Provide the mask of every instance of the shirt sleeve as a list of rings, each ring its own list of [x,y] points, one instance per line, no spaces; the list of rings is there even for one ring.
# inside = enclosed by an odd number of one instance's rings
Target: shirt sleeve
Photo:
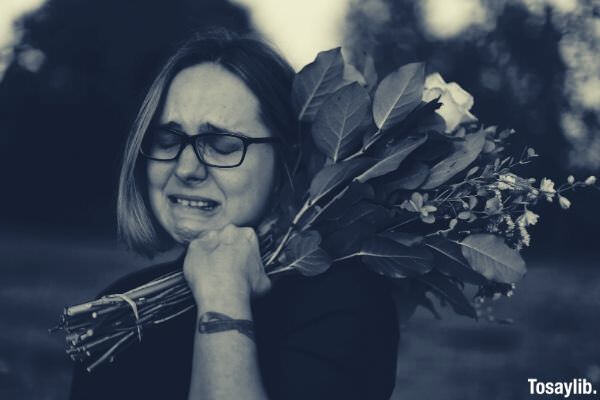
[[[398,336],[398,321],[393,301],[385,283],[359,265],[336,271],[322,277],[314,277],[297,286],[285,289],[285,298],[279,302],[283,319],[287,320],[267,367],[263,373],[271,374],[267,386],[270,390],[271,400],[322,399],[342,398],[347,400],[358,399],[389,399],[395,383]]]

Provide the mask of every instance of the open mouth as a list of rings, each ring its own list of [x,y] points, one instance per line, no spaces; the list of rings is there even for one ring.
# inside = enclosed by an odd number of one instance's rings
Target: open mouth
[[[187,207],[204,211],[212,211],[217,208],[221,204],[218,202],[210,199],[200,198],[195,198],[193,199],[185,197],[180,197],[175,195],[171,195],[167,197],[171,203]]]

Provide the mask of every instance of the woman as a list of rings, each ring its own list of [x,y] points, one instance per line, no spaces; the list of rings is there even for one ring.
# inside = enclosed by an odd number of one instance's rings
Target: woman
[[[197,304],[196,312],[188,312],[144,333],[143,340],[125,351],[114,362],[89,374],[80,366],[75,369],[71,399],[167,398],[180,399],[388,399],[393,388],[398,334],[396,314],[385,282],[353,260],[330,268],[328,272],[314,278],[284,277],[273,286],[264,271],[254,229],[269,210],[276,206],[278,189],[284,184],[283,173],[294,156],[298,141],[289,99],[294,72],[287,63],[263,42],[222,32],[194,38],[169,59],[149,91],[126,146],[119,190],[118,211],[120,231],[129,246],[142,253],[151,254],[178,245],[185,249],[180,259],[135,273],[113,284],[105,293],[122,292],[181,267]]]

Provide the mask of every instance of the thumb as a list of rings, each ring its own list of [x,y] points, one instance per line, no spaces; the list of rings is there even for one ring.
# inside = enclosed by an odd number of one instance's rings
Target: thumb
[[[264,273],[263,273],[259,276],[258,280],[255,285],[255,292],[256,296],[261,296],[265,294],[271,289],[272,285],[272,283],[269,277]]]

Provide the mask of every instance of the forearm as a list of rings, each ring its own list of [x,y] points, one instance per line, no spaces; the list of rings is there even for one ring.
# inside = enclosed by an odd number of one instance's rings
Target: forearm
[[[189,400],[206,399],[237,399],[262,400],[267,399],[262,383],[257,358],[257,352],[254,340],[236,330],[231,330],[209,333],[202,333],[197,329],[195,334],[192,372],[189,396]],[[207,312],[217,312],[235,319],[252,320],[249,300],[225,299],[213,300],[205,299],[198,304],[198,320]]]

